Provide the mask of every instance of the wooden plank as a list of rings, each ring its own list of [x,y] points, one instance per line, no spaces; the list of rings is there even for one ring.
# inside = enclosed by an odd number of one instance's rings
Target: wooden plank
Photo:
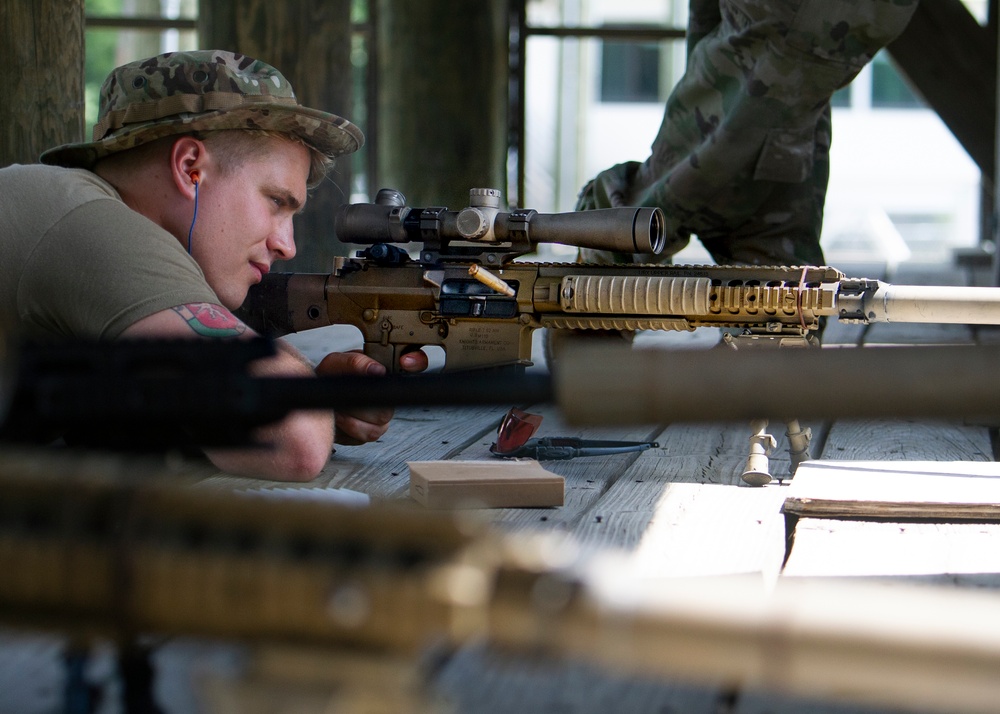
[[[565,507],[549,513],[514,511],[494,519],[508,527],[516,526],[563,530],[585,545],[632,549],[642,540],[666,489],[672,484],[683,483],[746,486],[740,479],[748,457],[751,431],[748,424],[736,423],[671,425],[659,434],[648,434],[645,438],[657,439],[664,447],[644,452],[639,458],[609,457],[602,464],[595,459],[582,459],[575,462],[545,462],[546,468],[567,477],[567,502]],[[770,460],[771,471],[775,478],[788,478],[789,461],[783,425],[778,422],[776,436],[777,446]],[[606,438],[623,438],[621,431],[600,430],[599,436]],[[627,437],[643,438],[628,431]],[[594,435],[588,429],[577,433]]]
[[[745,487],[740,477],[745,466],[749,449],[750,426],[741,424],[670,425],[659,435],[648,435],[670,447],[647,451],[637,458],[610,457],[600,464],[594,459],[582,459],[575,462],[546,462],[544,467],[567,477],[567,502],[564,508],[545,513],[515,510],[493,519],[505,526],[562,530],[585,546],[633,549],[647,537],[651,521],[659,517],[661,500],[668,489],[679,484],[718,484],[732,488]],[[778,434],[778,447],[771,461],[772,473],[787,477],[788,462],[783,434]],[[716,523],[709,512],[714,507],[709,504],[706,508],[706,523]],[[734,505],[740,498],[734,495]]]
[[[749,453],[750,425],[735,423],[670,425],[663,432],[596,428],[585,429],[565,427],[551,407],[532,410],[546,415],[543,429],[552,429],[548,433],[597,438],[657,440],[668,447],[646,451],[637,457],[628,455],[543,462],[546,469],[566,477],[566,502],[563,508],[542,513],[520,509],[490,514],[490,519],[506,528],[537,528],[563,531],[584,543],[619,548],[632,548],[641,539],[667,484],[676,482],[744,485],[740,479]],[[778,445],[770,462],[775,476],[787,476],[788,464],[783,425],[779,424]],[[486,444],[460,453],[460,459],[478,458]]]
[[[373,498],[409,501],[406,460],[430,461],[450,458],[473,443],[481,444],[483,439],[494,431],[501,415],[492,405],[471,407],[410,407],[398,410],[388,432],[378,442],[356,446],[336,445],[336,451],[318,478],[307,484],[281,484],[289,488],[346,488],[368,494]],[[203,482],[201,487],[231,489],[257,489],[266,481],[219,473]]]
[[[578,660],[555,659],[525,652],[506,652],[498,648],[474,645],[462,649],[444,665],[434,679],[433,690],[451,702],[455,712],[475,712],[479,714],[508,714],[512,712],[563,712],[577,714],[604,714],[611,712],[634,714],[665,714],[670,711],[688,714],[714,714],[718,712],[719,693],[716,688],[669,680],[630,675]]]
[[[837,421],[831,428],[822,454],[813,454],[817,458],[840,460],[874,460],[895,461],[918,460],[963,461],[992,461],[992,451],[988,431],[985,427],[938,421],[909,419],[899,420],[879,419],[866,421],[856,420]]]
[[[668,490],[681,485],[710,484],[732,488],[747,486],[740,480],[748,457],[750,430],[747,424],[678,424],[669,426],[659,438],[666,447],[654,452],[649,452],[635,462],[589,509],[586,518],[581,518],[570,532],[583,543],[632,550],[648,537],[651,523],[662,516],[663,499]],[[775,477],[787,475],[788,461],[780,435],[779,446],[771,460],[771,469]],[[709,512],[713,505],[706,505],[706,523],[716,524],[716,520]]]
[[[749,422],[728,422],[686,423],[671,424],[660,434],[661,450],[650,455],[660,458],[669,457],[669,461],[659,466],[675,476],[669,480],[697,483],[744,485],[741,478],[750,450],[750,439],[753,433]],[[775,440],[775,445],[769,457],[770,472],[775,480],[789,478],[790,461],[785,423],[773,419],[767,428]],[[801,425],[817,434],[823,430],[823,424],[812,422]],[[711,398],[725,398],[713,394]]]
[[[801,465],[786,495],[783,511],[788,514],[807,517],[852,518],[918,518],[948,520],[1000,520],[1000,464],[993,462],[912,462],[813,461]]]
[[[446,407],[398,409],[388,432],[377,442],[377,446],[339,447],[334,460],[343,458],[351,461],[355,466],[349,473],[335,472],[329,483],[333,486],[361,491],[382,499],[409,500],[406,461],[431,461],[451,458],[473,443],[481,443],[485,435],[493,433],[501,415],[495,407],[479,406],[450,408]]]
[[[483,515],[506,530],[538,529],[572,532],[578,524],[594,517],[591,513],[593,506],[613,485],[625,477],[634,463],[643,461],[660,450],[654,449],[643,452],[540,462],[545,469],[565,478],[565,502],[561,508],[540,511],[536,509],[499,509]],[[584,428],[567,426],[554,405],[536,405],[529,410],[544,417],[536,436],[563,436],[605,440],[656,441],[660,438],[661,429],[646,427],[608,428],[600,427]],[[492,428],[482,438],[453,456],[465,460],[490,459],[489,446],[496,438]]]
[[[781,577],[889,577],[912,576],[940,576],[936,580],[954,583],[956,576],[966,576],[965,582],[981,586],[1000,587],[1000,552],[994,547],[1000,537],[1000,523],[903,523],[807,518],[801,518],[796,525],[793,545]]]
[[[618,522],[618,513],[613,517],[604,515],[605,511],[598,506],[605,487],[605,481],[614,482],[623,478],[629,471],[630,460],[623,456],[606,458],[619,460],[619,464],[579,464],[569,468],[566,463],[545,462],[546,469],[566,475],[566,499],[563,507],[555,509],[512,509],[498,511],[488,515],[492,522],[507,531],[532,530],[553,531],[565,534],[576,539],[584,540],[588,526],[596,527],[604,534],[602,526]],[[615,537],[609,533],[598,538],[600,548],[621,546],[621,538],[627,536]],[[643,522],[634,527],[641,531]]]
[[[665,486],[649,524],[627,562],[638,579],[760,573],[768,582],[778,575],[784,555],[784,520],[780,511],[787,487],[772,485],[760,488],[682,483],[673,483]]]
[[[0,629],[0,693],[0,713],[36,714],[65,710],[65,703],[62,699],[65,676],[63,659],[69,645],[68,641],[59,636]]]
[[[887,49],[926,101],[939,115],[990,181],[993,177],[995,161],[996,74],[997,54],[995,33],[980,25],[960,0],[926,0],[920,2],[907,28]]]
[[[1000,523],[969,522],[1000,519],[1000,465],[992,462],[816,462],[803,465],[787,494],[783,511],[802,517],[796,520],[793,545],[782,576],[915,576],[1000,573],[1000,557],[994,554],[990,539],[1000,536]],[[912,518],[965,521],[944,523],[898,521]],[[1000,576],[991,576],[987,582],[1000,586]],[[845,519],[882,519],[877,522]]]
[[[9,78],[5,94],[4,113],[0,138],[0,166],[35,163],[44,150],[67,143],[90,139],[89,132],[84,129],[84,54],[84,0],[39,0],[29,3],[18,0],[0,0],[0,65],[6,68]]]
[[[799,697],[773,692],[767,692],[751,689],[741,689],[735,695],[735,702],[730,710],[731,714],[902,714],[897,707],[875,708],[869,705],[860,705],[808,697]],[[913,714],[916,710],[909,711]]]

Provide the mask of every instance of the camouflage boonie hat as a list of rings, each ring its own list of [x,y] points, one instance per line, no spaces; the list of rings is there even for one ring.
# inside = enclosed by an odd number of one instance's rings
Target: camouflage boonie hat
[[[40,156],[42,163],[61,166],[91,168],[98,159],[167,136],[197,131],[228,129],[256,129],[276,131],[300,137],[305,143],[331,158],[356,151],[365,143],[361,130],[343,117],[299,105],[289,82],[274,67],[245,55],[216,50],[169,53],[123,65],[112,72],[102,85],[98,119],[91,142],[68,144],[48,150]]]

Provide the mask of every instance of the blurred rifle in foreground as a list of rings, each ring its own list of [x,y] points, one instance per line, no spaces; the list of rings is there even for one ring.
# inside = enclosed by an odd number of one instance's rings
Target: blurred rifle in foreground
[[[342,242],[367,246],[353,258],[338,258],[331,274],[271,274],[251,291],[239,315],[260,332],[280,335],[333,324],[352,324],[362,332],[365,352],[395,371],[401,351],[413,346],[439,345],[445,351],[445,370],[525,366],[531,363],[531,333],[538,328],[585,330],[690,330],[707,326],[742,329],[732,344],[808,345],[824,317],[860,323],[891,322],[927,322],[1000,325],[1000,288],[893,286],[874,279],[850,278],[832,267],[616,265],[558,264],[514,261],[544,242],[603,249],[630,254],[655,254],[663,250],[663,216],[658,208],[621,208],[549,215],[529,210],[501,211],[499,191],[473,188],[469,207],[458,210],[407,207],[398,191],[381,190],[374,204],[346,205],[336,217],[337,236]],[[415,258],[403,248],[417,244]]]
[[[185,488],[168,468],[141,459],[0,448],[0,621],[17,628],[57,629],[79,638],[108,637],[123,643],[147,634],[231,638],[286,652],[306,650],[323,677],[339,676],[338,691],[366,686],[371,699],[389,695],[387,679],[359,677],[359,661],[406,661],[437,645],[452,648],[486,640],[511,652],[590,661],[622,672],[874,704],[957,712],[991,711],[1000,695],[1000,604],[982,593],[808,582],[781,582],[773,591],[742,579],[650,583],[620,563],[575,559],[564,541],[498,536],[438,513],[392,508],[350,509],[322,503],[295,503]],[[270,352],[269,343],[190,341],[49,346],[10,355],[0,393],[5,426],[91,427],[97,436],[122,437],[121,430],[148,431],[147,447],[171,445],[179,423],[224,441],[242,436],[223,427],[228,421],[249,428],[296,407],[535,401],[553,396],[570,422],[598,424],[746,418],[765,413],[823,416],[925,415],[939,417],[996,415],[1000,409],[1000,348],[923,348],[744,351],[573,351],[556,375],[515,375],[508,381],[481,373],[303,379],[254,379],[245,374],[245,361]],[[605,377],[608,363],[622,372],[614,381]]]
[[[246,445],[257,427],[276,421],[292,410],[449,405],[556,403],[568,424],[601,426],[757,419],[763,413],[779,418],[823,419],[881,417],[921,417],[996,420],[1000,411],[1000,346],[927,346],[790,350],[659,350],[585,346],[567,352],[555,374],[472,372],[302,378],[252,377],[246,368],[250,361],[274,353],[274,345],[267,338],[247,341],[139,340],[21,345],[0,356],[0,443],[38,442],[40,436],[70,432],[86,443],[121,451],[159,451],[167,448]]]
[[[184,635],[235,639],[284,653],[285,676],[311,692],[324,685],[338,694],[363,688],[374,702],[391,696],[398,677],[360,677],[364,661],[410,661],[431,650],[487,642],[521,656],[570,658],[642,676],[658,676],[721,687],[760,689],[792,695],[947,712],[992,712],[1000,695],[1000,603],[993,594],[920,586],[781,581],[772,591],[758,578],[645,579],[622,559],[587,558],[563,539],[498,535],[443,514],[399,508],[352,509],[327,503],[283,501],[183,487],[171,475],[136,458],[73,458],[66,453],[0,452],[0,621],[11,627],[56,629],[84,640],[97,637],[124,643],[143,635]],[[382,706],[337,711],[429,711],[414,705],[394,707],[381,701]],[[247,711],[230,699],[228,711]],[[286,704],[292,687],[280,690]],[[328,712],[331,699],[315,709]]]
[[[495,379],[483,380],[477,375],[390,375],[385,377],[339,376],[309,378],[253,377],[248,370],[250,362],[276,353],[272,340],[260,338],[251,340],[122,340],[115,342],[73,341],[17,344],[11,341],[7,356],[0,351],[0,443],[42,443],[66,434],[71,444],[120,451],[144,452],[249,445],[257,428],[279,420],[294,410],[421,405],[510,404],[513,398],[529,403],[551,401],[551,382],[545,375],[497,375]]]

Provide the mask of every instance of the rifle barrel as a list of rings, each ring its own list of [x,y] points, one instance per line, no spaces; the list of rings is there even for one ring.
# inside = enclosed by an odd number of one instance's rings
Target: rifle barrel
[[[880,284],[869,308],[874,314],[870,322],[891,322],[1000,325],[1000,290],[994,287],[922,286],[901,286]]]

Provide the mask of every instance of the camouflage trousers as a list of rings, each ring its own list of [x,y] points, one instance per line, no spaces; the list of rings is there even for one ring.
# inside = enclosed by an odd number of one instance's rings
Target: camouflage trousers
[[[917,0],[690,0],[686,71],[666,102],[663,120],[646,162],[624,162],[601,172],[582,189],[577,210],[630,205],[661,207],[665,211],[667,247],[658,260],[668,260],[696,235],[717,263],[776,264],[823,264],[820,236],[828,178],[831,137],[830,98],[835,91],[848,84],[878,51],[902,32],[916,7]],[[606,263],[654,260],[651,256],[627,256],[584,249],[581,260]]]

